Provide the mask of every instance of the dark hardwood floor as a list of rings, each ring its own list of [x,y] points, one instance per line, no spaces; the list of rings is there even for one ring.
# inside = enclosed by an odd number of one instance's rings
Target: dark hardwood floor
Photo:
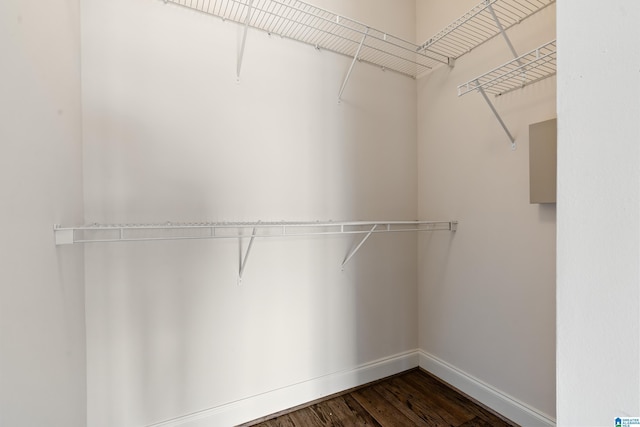
[[[242,427],[324,427],[331,426],[340,427],[363,426],[386,427],[423,426],[488,427],[506,427],[515,425],[485,409],[431,375],[419,369],[414,369],[395,376],[337,395],[315,402],[307,406],[269,418],[245,424]]]

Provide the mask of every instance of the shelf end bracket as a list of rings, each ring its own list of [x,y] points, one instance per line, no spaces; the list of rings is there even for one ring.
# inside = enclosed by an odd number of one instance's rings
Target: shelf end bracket
[[[62,228],[57,225],[54,226],[55,244],[57,245],[74,244],[74,230],[69,228]]]
[[[495,116],[511,142],[511,146],[512,150],[516,150],[516,143],[514,138],[499,114],[485,92],[482,86],[476,80],[476,85],[479,91]]]

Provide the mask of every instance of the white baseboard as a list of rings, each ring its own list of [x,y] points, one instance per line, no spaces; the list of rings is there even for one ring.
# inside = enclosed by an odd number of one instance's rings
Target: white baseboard
[[[451,365],[421,350],[413,350],[359,366],[352,369],[330,374],[236,401],[148,426],[149,427],[231,427],[294,407],[414,368],[419,366],[495,411],[524,427],[555,427],[555,420]]]
[[[237,425],[294,407],[395,374],[417,367],[419,359],[419,350],[414,350],[365,364],[352,369],[331,374],[253,396],[240,400],[148,426],[149,427],[228,427]]]
[[[518,424],[524,427],[553,427],[557,424],[554,419],[481,381],[432,355],[420,350],[419,355],[419,366],[481,403]]]

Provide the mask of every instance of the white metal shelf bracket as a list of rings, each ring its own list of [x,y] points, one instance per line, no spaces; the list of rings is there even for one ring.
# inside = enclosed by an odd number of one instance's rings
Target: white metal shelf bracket
[[[518,56],[515,49],[510,40],[494,9],[489,0],[486,0],[488,9],[490,12],[495,22],[496,26],[499,30],[503,37],[506,43],[514,57],[517,58]]]
[[[476,83],[478,86],[478,90],[481,94],[493,113],[496,118],[508,137],[511,142],[511,146],[512,150],[516,150],[516,144],[515,140],[493,104],[490,100],[482,87],[478,83],[476,79]]]
[[[245,21],[244,26],[243,35],[241,43],[240,50],[238,54],[237,71],[237,78],[239,81],[243,59],[248,30],[252,15],[252,10],[253,0],[249,0],[247,7],[247,12]]]
[[[338,103],[342,102],[341,101],[342,95],[345,89],[347,83],[350,77],[356,62],[358,59],[363,46],[366,39],[369,31],[369,27],[367,27],[362,38],[355,54],[349,68],[346,76],[340,89],[338,97]]]
[[[375,224],[370,230],[362,239],[347,255],[342,263],[342,269],[343,271],[345,266],[361,247],[372,234],[376,229],[378,224]]]
[[[62,245],[71,244],[75,243],[74,238],[74,229],[63,228],[59,225],[54,225],[55,245]]]
[[[242,237],[239,237],[239,244],[240,260],[239,271],[238,282],[239,284],[242,280],[243,275],[246,265],[253,243],[256,236],[256,232],[257,228],[254,227],[251,235],[247,249],[243,257],[242,254]]]
[[[490,12],[495,22],[496,26],[499,30],[508,47],[518,64],[522,65],[517,53],[506,32],[489,0],[486,0],[488,9]],[[483,88],[479,84],[479,91],[489,106],[491,110],[511,142],[511,149],[516,151],[516,143],[514,138],[492,103],[487,96]]]

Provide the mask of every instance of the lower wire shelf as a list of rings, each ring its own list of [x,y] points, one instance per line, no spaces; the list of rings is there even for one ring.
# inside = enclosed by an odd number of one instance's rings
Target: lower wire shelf
[[[58,225],[54,226],[55,241],[57,245],[80,243],[167,240],[232,238],[245,237],[270,237],[376,233],[420,231],[456,231],[457,221],[352,221],[266,222],[258,221],[256,222],[202,222],[192,223],[170,222],[151,224],[100,224],[96,223],[82,226],[65,227]]]
[[[72,227],[54,226],[55,245],[65,245],[82,243],[144,241],[237,238],[241,243],[243,239],[250,239],[246,249],[240,260],[239,273],[239,281],[241,279],[255,238],[333,235],[361,235],[362,239],[352,247],[342,263],[343,268],[372,234],[398,232],[457,231],[458,221],[360,221],[266,222],[258,221],[256,222],[214,222],[180,223],[170,222],[154,224],[94,224]]]

